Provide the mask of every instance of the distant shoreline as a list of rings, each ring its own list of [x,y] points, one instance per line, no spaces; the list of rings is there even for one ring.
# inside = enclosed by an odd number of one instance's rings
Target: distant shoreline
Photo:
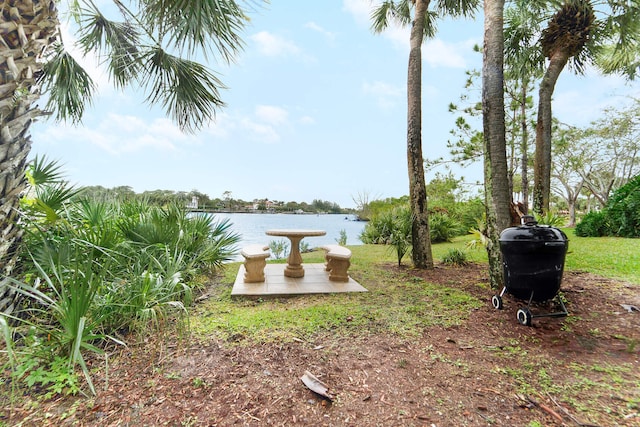
[[[340,215],[351,216],[354,218],[348,220],[357,221],[368,221],[365,219],[360,218],[357,214],[349,212],[345,213],[316,212],[302,212],[280,211],[268,211],[232,210],[210,209],[191,209],[191,208],[187,211],[196,213],[225,214],[247,214],[254,215],[252,214],[263,215],[275,215],[279,214],[290,215]]]

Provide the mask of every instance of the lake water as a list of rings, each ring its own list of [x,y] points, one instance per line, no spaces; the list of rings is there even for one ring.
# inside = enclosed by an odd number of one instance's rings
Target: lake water
[[[336,214],[254,214],[232,213],[217,213],[213,216],[216,220],[229,219],[232,231],[240,235],[242,240],[239,247],[249,244],[267,244],[271,241],[278,241],[283,239],[289,244],[286,238],[266,235],[265,232],[270,229],[318,229],[327,231],[325,236],[311,237],[304,237],[303,243],[307,242],[311,248],[327,244],[335,244],[340,237],[341,230],[345,230],[347,237],[347,245],[358,245],[362,244],[359,237],[367,222],[355,221],[354,215]]]

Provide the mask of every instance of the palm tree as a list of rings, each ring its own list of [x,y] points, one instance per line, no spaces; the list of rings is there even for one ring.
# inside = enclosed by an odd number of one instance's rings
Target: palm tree
[[[97,52],[105,62],[112,82],[118,89],[136,85],[144,90],[147,104],[162,106],[167,114],[185,131],[194,132],[214,118],[216,111],[224,105],[218,91],[225,86],[206,66],[189,59],[198,55],[219,57],[230,62],[242,47],[240,34],[249,18],[235,0],[142,0],[134,3],[138,9],[132,10],[119,0],[112,2],[121,21],[111,20],[99,10],[92,0],[69,1],[70,11],[79,27],[79,45],[84,53]],[[55,0],[8,0],[1,4],[0,88],[0,228],[3,237],[0,246],[0,275],[14,275],[19,262],[19,248],[22,232],[18,225],[19,197],[25,186],[25,167],[31,144],[29,126],[35,119],[53,113],[57,119],[78,123],[81,119],[85,106],[91,102],[94,86],[90,78],[66,50],[59,32],[59,22]],[[5,290],[0,289],[0,311],[4,311],[11,298],[7,298]],[[49,100],[44,110],[35,105],[41,93],[48,94]]]
[[[571,58],[575,58],[577,66],[582,67],[582,59],[580,55],[591,37],[595,20],[595,16],[591,5],[588,1],[580,0],[571,0],[566,2],[558,12],[553,16],[546,29],[542,31],[541,44],[543,55],[550,60],[540,85],[539,94],[538,114],[536,128],[536,147],[534,163],[534,211],[541,214],[547,212],[549,208],[551,168],[551,127],[552,123],[551,100],[555,85],[561,72]]]
[[[375,32],[382,32],[393,22],[405,26],[411,23],[409,59],[408,63],[407,94],[408,107],[407,114],[407,157],[409,181],[409,192],[412,217],[412,255],[414,268],[433,268],[428,216],[426,188],[424,173],[424,161],[422,153],[422,118],[421,114],[422,96],[422,60],[421,45],[424,40],[435,35],[435,22],[437,17],[446,14],[454,16],[472,16],[478,4],[478,0],[461,0],[455,1],[439,0],[433,3],[435,10],[430,10],[431,0],[384,0],[372,13],[372,27]]]
[[[504,54],[504,43],[503,22],[504,0],[484,0],[484,33],[482,85],[483,124],[485,151],[484,171],[488,242],[487,247],[489,262],[489,273],[491,286],[498,288],[503,282],[502,273],[502,260],[499,245],[499,233],[510,225],[510,208],[511,197],[507,169],[504,102],[504,74],[503,70]]]
[[[551,100],[555,85],[561,72],[570,61],[577,72],[582,73],[586,64],[590,62],[606,73],[620,73],[631,79],[635,77],[640,65],[640,3],[636,1],[624,2],[613,0],[594,1],[582,0],[566,0],[560,9],[555,13],[542,33],[540,42],[543,55],[548,59],[548,64],[539,89],[539,101],[536,131],[536,151],[534,165],[534,211],[541,213],[548,212],[550,193],[552,121]],[[599,4],[604,9],[597,14],[593,8]]]

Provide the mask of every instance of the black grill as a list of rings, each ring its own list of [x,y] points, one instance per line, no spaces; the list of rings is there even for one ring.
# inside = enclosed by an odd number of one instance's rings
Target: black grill
[[[564,268],[565,256],[568,250],[568,239],[565,233],[557,228],[545,225],[539,225],[529,216],[524,216],[523,220],[524,224],[520,226],[507,228],[501,234],[499,240],[503,263],[504,279],[505,285],[501,293],[493,296],[492,301],[494,308],[501,309],[503,305],[502,297],[506,291],[517,299],[528,301],[527,307],[518,309],[517,317],[519,322],[524,325],[530,326],[532,317],[559,317],[568,315],[562,299],[557,298],[562,311],[558,312],[531,314],[531,302],[542,302],[553,299],[557,295],[560,288]]]

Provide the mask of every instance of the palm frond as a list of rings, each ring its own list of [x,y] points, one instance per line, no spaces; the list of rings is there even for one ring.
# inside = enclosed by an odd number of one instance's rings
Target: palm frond
[[[149,50],[143,58],[144,81],[149,92],[146,101],[151,104],[161,104],[167,114],[183,131],[192,132],[200,128],[214,118],[216,109],[225,106],[219,95],[219,89],[225,88],[222,82],[204,66],[198,63],[171,55],[158,46]]]
[[[144,9],[141,14],[150,28],[161,34],[166,34],[171,47],[187,53],[192,54],[198,51],[219,53],[224,60],[228,62],[242,49],[243,43],[240,37],[240,33],[249,21],[248,17],[236,1],[226,0],[156,0],[143,2]]]
[[[41,185],[35,188],[37,203],[38,205],[46,207],[55,211],[59,211],[63,209],[65,204],[71,200],[74,196],[78,194],[81,190],[69,186],[65,183],[57,183],[59,184]]]
[[[371,27],[374,32],[380,33],[393,24],[404,27],[412,24],[412,11],[414,7],[413,2],[409,0],[385,0],[376,7],[371,14]],[[424,17],[424,39],[433,38],[437,32],[437,25],[438,19],[446,15],[454,17],[473,17],[479,5],[479,0],[440,0],[437,4],[435,10],[427,10]]]
[[[380,33],[387,29],[390,25],[408,26],[411,22],[410,7],[406,0],[399,2],[391,0],[385,0],[371,12],[371,28],[374,33]]]
[[[38,82],[42,87],[43,92],[49,93],[49,99],[45,108],[50,111],[55,111],[56,120],[69,120],[75,124],[80,122],[87,105],[91,105],[95,86],[91,78],[88,74],[64,48],[63,44],[58,44],[53,48],[54,53],[43,66],[43,73],[39,75]]]
[[[611,12],[596,29],[596,36],[601,42],[599,48],[595,52],[596,61],[605,73],[620,73],[633,80],[640,70],[640,4],[636,2],[625,2],[624,5],[617,2],[608,2],[611,8]]]
[[[88,7],[81,9],[79,14],[80,24],[78,44],[82,49],[84,54],[94,51],[105,61],[112,79],[117,88],[121,88],[133,80],[138,74],[140,66],[139,57],[140,33],[130,22],[117,22],[109,20],[92,4]]]
[[[480,5],[480,0],[438,0],[437,7],[438,12],[442,16],[449,15],[447,16],[458,17],[473,18]]]
[[[29,184],[34,187],[40,185],[57,182],[60,182],[64,180],[64,174],[62,170],[62,165],[56,160],[50,160],[45,156],[36,156],[28,165],[26,173]]]

